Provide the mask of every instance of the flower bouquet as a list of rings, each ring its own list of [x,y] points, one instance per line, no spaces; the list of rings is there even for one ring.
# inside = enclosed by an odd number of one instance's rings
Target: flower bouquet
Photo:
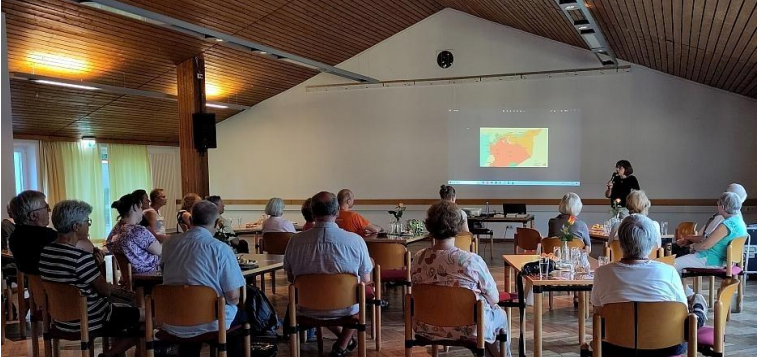
[[[402,234],[404,230],[404,227],[401,221],[401,219],[406,208],[403,203],[399,202],[394,211],[387,211],[394,216],[395,221],[391,223],[390,228],[390,234]]]
[[[611,210],[610,212],[614,218],[620,219],[621,212],[623,208],[620,204],[621,203],[621,199],[620,198],[616,198],[611,204]]]
[[[396,221],[399,222],[406,208],[403,203],[399,202],[395,209],[396,210],[388,211],[388,212],[393,215]]]

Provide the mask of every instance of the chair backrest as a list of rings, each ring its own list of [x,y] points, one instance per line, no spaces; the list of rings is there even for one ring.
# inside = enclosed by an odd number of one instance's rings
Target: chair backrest
[[[297,276],[293,284],[296,289],[296,301],[298,306],[313,310],[335,310],[349,307],[360,302],[358,288],[360,285],[356,276],[351,274],[311,274]]]
[[[223,297],[219,297],[215,290],[206,286],[174,285],[159,285],[154,287],[150,296],[150,300],[152,313],[156,320],[164,323],[176,326],[192,326],[215,321],[219,318],[219,313],[224,313],[224,310],[218,311],[219,300],[223,299]]]
[[[683,343],[686,339],[684,328],[688,315],[688,310],[686,305],[679,302],[628,302],[603,305],[599,313],[605,321],[604,328],[604,341],[617,346],[634,349],[659,349],[673,346]]]
[[[458,248],[465,251],[473,253],[477,253],[474,243],[473,235],[469,232],[460,232],[455,238],[454,246]]]
[[[86,317],[87,305],[86,298],[80,294],[79,289],[69,284],[42,281],[45,293],[48,312],[52,319],[59,322],[67,322],[79,320],[84,316]]]
[[[620,261],[623,257],[623,252],[619,240],[615,239],[606,248],[606,254],[609,253],[610,261],[612,262],[616,262]],[[653,259],[657,259],[664,256],[664,248],[659,247],[655,246],[650,252],[648,258]]]
[[[132,271],[131,266],[127,257],[123,254],[114,252],[113,255],[117,263],[119,271],[121,272],[121,284],[125,289],[133,290],[132,279]],[[114,281],[115,284],[119,282]]]
[[[654,258],[654,260],[673,266],[675,266],[675,260],[676,256],[674,255],[667,255],[669,256],[664,256],[656,258]]]
[[[727,278],[729,279],[724,279],[718,293],[718,298],[715,303],[714,312],[714,332],[715,336],[714,340],[714,352],[722,353],[724,349],[724,338],[726,322],[729,314],[734,293],[737,291],[740,281],[734,278]]]
[[[687,221],[688,222],[681,222],[677,227],[675,231],[675,240],[680,239],[685,236],[691,236],[696,234],[696,228],[697,224],[695,222],[691,222]]]
[[[373,259],[375,264],[381,266],[382,270],[395,270],[408,268],[406,265],[405,256],[407,252],[407,248],[401,244],[378,242],[366,242],[369,254],[369,256]]]
[[[413,305],[412,310],[413,318],[433,326],[441,326],[450,327],[475,325],[478,318],[476,312],[477,299],[473,291],[465,288],[423,284],[417,284],[413,286],[412,295]]]
[[[270,254],[274,254],[281,255],[285,254],[286,248],[290,240],[294,233],[288,232],[267,232],[263,234],[262,239],[263,240],[262,245],[264,251]]]
[[[537,230],[530,228],[518,227],[515,234],[516,250],[517,254],[517,248],[527,251],[534,251],[541,242],[542,238],[540,234]]]
[[[745,244],[748,236],[734,238],[728,245],[727,250],[727,259],[726,261],[729,267],[734,264],[738,264],[743,267]]]
[[[31,296],[31,300],[36,307],[41,309],[42,306],[45,302],[45,292],[43,283],[40,276],[31,274],[25,274],[28,281],[29,289]]]
[[[554,252],[554,247],[562,247],[562,241],[557,237],[549,237],[547,238],[543,238],[541,242],[542,249],[542,253],[548,254]],[[574,239],[566,243],[569,248],[577,248],[582,249],[586,246],[582,239]]]

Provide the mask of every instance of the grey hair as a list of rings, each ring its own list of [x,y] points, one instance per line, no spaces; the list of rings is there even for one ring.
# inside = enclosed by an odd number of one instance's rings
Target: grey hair
[[[337,196],[330,192],[325,191],[321,191],[315,195],[311,198],[311,207],[313,218],[325,217],[330,216],[338,216],[340,207]]]
[[[718,204],[723,207],[724,211],[730,214],[734,214],[738,213],[741,209],[742,203],[741,199],[738,194],[731,192],[725,192],[719,197]]]
[[[92,206],[83,201],[73,200],[65,200],[56,204],[52,212],[52,219],[53,225],[58,232],[63,234],[71,232],[75,223],[84,223],[92,212]]]
[[[217,221],[219,216],[219,212],[218,208],[216,204],[210,201],[206,200],[202,200],[194,204],[192,208],[191,216],[192,224],[196,226],[204,226],[213,225]]]
[[[46,207],[46,197],[44,193],[32,190],[27,190],[22,192],[9,202],[8,210],[10,215],[14,220],[16,224],[31,224],[30,215],[33,211]]]
[[[726,192],[731,192],[736,194],[740,199],[740,203],[743,205],[747,198],[747,193],[745,189],[741,184],[736,183],[732,183],[727,187]]]
[[[652,220],[645,216],[641,215],[631,215],[622,220],[618,230],[619,242],[625,258],[634,259],[643,259],[647,258],[656,244],[657,230]]]
[[[644,215],[648,215],[649,210],[651,206],[651,203],[644,190],[632,190],[629,194],[626,199],[626,207],[629,211],[629,213],[635,213]]]
[[[582,202],[579,196],[576,193],[570,192],[563,196],[559,206],[559,211],[561,214],[565,214],[573,216],[578,216],[582,209]]]
[[[284,206],[284,202],[281,198],[275,197],[269,200],[265,208],[265,213],[271,216],[277,217],[283,215]]]

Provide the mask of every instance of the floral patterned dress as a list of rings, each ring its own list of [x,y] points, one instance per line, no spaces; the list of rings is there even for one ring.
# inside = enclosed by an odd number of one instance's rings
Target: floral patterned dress
[[[497,305],[498,299],[497,285],[486,264],[480,256],[455,247],[447,250],[435,250],[431,248],[423,249],[416,253],[414,260],[415,264],[412,269],[412,283],[448,286],[455,287],[462,287],[473,291],[479,300],[486,301],[484,314],[485,318],[485,340],[490,343],[494,342],[498,332],[507,327],[507,317],[505,311]],[[471,339],[476,337],[475,325],[455,327],[432,326],[419,321],[414,321],[414,331],[428,338],[459,339]],[[509,330],[508,333],[508,352],[509,357]],[[494,300],[486,298],[496,296]]]

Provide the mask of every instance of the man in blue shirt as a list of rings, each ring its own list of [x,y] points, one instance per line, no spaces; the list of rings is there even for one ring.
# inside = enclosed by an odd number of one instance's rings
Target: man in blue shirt
[[[373,266],[365,242],[359,235],[341,229],[335,222],[339,212],[339,206],[336,195],[329,192],[321,192],[312,197],[311,209],[315,223],[312,229],[294,235],[287,246],[284,259],[284,269],[287,273],[289,281],[293,282],[298,275],[317,274],[335,274],[346,273],[355,275],[360,281],[368,283]],[[352,339],[354,329],[329,328],[340,337],[332,350],[331,357],[342,357],[350,350],[354,349],[357,345]],[[298,308],[298,313],[307,316],[317,318],[336,318],[354,315],[358,313],[358,305],[356,304],[349,308],[331,311],[314,311],[303,308]]]
[[[226,329],[246,322],[246,317],[243,310],[239,310],[240,288],[245,285],[245,281],[233,251],[229,246],[215,239],[215,224],[220,214],[216,205],[208,201],[200,201],[192,207],[192,228],[186,232],[167,240],[163,245],[163,283],[167,285],[196,285],[212,287],[220,296],[225,296]],[[163,329],[178,337],[189,338],[218,330],[218,321],[211,323],[193,326],[178,326],[164,325]],[[180,356],[199,356],[201,343],[191,343],[180,346]],[[242,356],[242,338],[228,340],[228,356]]]

